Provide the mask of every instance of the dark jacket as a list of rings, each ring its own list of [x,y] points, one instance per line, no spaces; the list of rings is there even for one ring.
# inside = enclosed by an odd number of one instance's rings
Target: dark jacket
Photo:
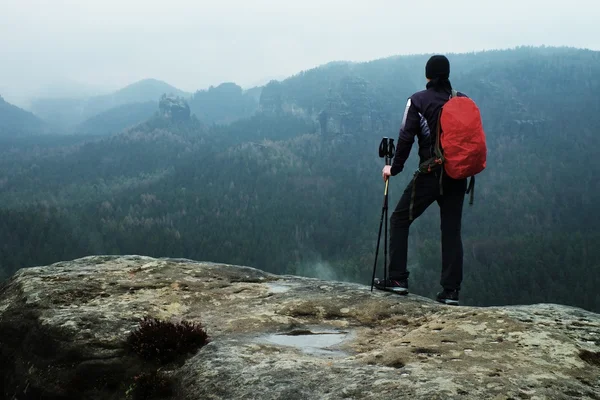
[[[428,82],[426,90],[415,93],[408,99],[405,110],[399,134],[395,156],[392,163],[391,174],[396,175],[404,169],[405,162],[408,158],[416,136],[418,139],[420,163],[421,163],[434,156],[434,151],[439,114],[442,107],[449,99],[452,90],[449,84],[443,87],[434,87],[433,82]],[[458,92],[458,96],[463,97],[467,97],[462,93]]]

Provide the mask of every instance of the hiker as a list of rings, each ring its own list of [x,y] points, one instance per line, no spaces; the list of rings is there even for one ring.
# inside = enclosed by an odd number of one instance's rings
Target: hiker
[[[447,176],[442,165],[429,164],[429,173],[415,173],[415,178],[406,188],[390,218],[389,267],[389,276],[388,280],[376,279],[373,283],[376,288],[400,294],[408,294],[408,280],[407,259],[409,227],[434,201],[439,204],[441,221],[442,267],[440,283],[443,289],[436,295],[436,300],[444,304],[459,305],[459,293],[463,276],[463,248],[461,234],[461,223],[464,199],[467,188],[467,179],[454,179]],[[440,111],[449,99],[453,91],[449,78],[450,72],[450,62],[444,55],[434,55],[428,61],[425,69],[427,81],[426,89],[413,94],[408,100],[404,112],[395,155],[391,164],[384,167],[382,172],[384,181],[401,172],[409,155],[416,136],[418,140],[420,167],[436,159],[435,147]],[[467,97],[462,93],[454,92],[454,96]]]

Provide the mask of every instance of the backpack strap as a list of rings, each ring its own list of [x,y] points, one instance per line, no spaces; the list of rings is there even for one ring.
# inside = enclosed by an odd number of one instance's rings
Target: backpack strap
[[[441,117],[443,110],[443,106],[439,113],[437,126],[436,129],[436,133],[435,156],[437,157],[437,161],[442,167],[440,173],[439,188],[440,186],[440,195],[443,195],[443,183],[442,181],[444,173],[444,169],[443,164],[445,160],[441,147],[440,143],[441,137],[440,139],[441,133]]]
[[[443,111],[443,107],[442,107],[438,116],[438,122],[436,132],[436,133],[435,156],[439,158],[443,163],[444,160],[443,153],[441,149],[440,142],[440,136],[441,116]],[[456,90],[452,89],[451,94],[449,99],[451,99],[458,96],[458,92]]]
[[[469,204],[473,206],[474,198],[475,178],[475,176],[471,176],[470,181],[468,187],[466,191],[466,194],[470,194],[470,199]]]
[[[420,171],[417,170],[414,175],[413,179],[411,183],[412,184],[411,199],[409,207],[409,221],[413,221],[413,214],[414,204],[416,196],[416,180]]]
[[[443,182],[444,170],[443,166],[440,170],[439,186],[440,190],[440,195],[442,195],[444,194],[443,187]]]
[[[438,117],[438,121],[436,129],[436,140],[435,147],[434,152],[435,150],[435,156],[443,163],[444,159],[442,149],[441,151],[440,139],[441,127],[440,129],[441,121],[441,117],[443,110],[443,106],[439,113]]]

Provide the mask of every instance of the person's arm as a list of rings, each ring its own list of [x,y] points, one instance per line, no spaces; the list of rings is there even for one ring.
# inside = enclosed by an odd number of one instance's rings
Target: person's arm
[[[408,158],[416,136],[419,132],[421,128],[421,119],[418,111],[410,99],[409,99],[406,106],[399,134],[395,156],[394,156],[391,168],[391,175],[394,176],[402,171],[405,163]]]

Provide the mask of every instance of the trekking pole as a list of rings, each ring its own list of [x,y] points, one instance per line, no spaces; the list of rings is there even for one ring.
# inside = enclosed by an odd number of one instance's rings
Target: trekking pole
[[[373,291],[374,279],[375,279],[377,263],[379,248],[381,236],[381,232],[383,223],[385,208],[385,197],[387,193],[388,181],[386,181],[386,187],[384,197],[384,204],[382,208],[381,218],[380,220],[378,237],[375,255],[375,261],[374,261],[372,277],[371,284],[371,292]]]
[[[389,183],[389,178],[385,181],[384,198],[381,215],[376,249],[371,284],[371,291],[373,291],[373,284],[375,278],[380,242],[383,223],[385,217],[384,258],[384,285],[387,281],[387,267],[388,225],[388,205]],[[394,140],[390,138],[384,137],[381,142],[379,148],[379,156],[385,159],[385,166],[390,165],[391,160],[394,156],[395,152]]]

